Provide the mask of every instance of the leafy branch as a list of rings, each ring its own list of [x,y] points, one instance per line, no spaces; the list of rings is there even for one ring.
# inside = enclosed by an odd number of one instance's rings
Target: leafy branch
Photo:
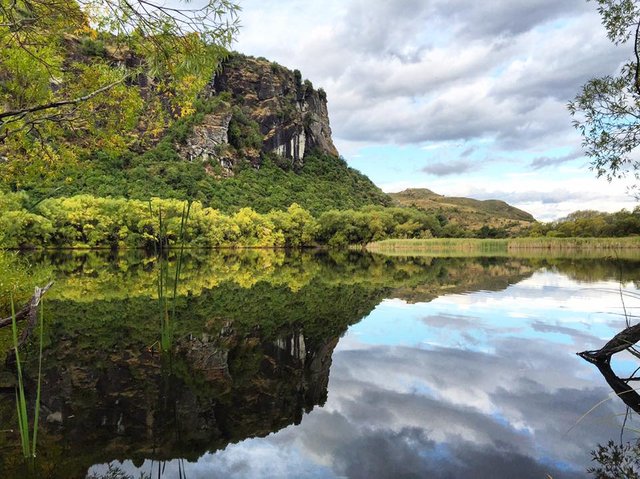
[[[598,9],[610,40],[617,45],[624,44],[633,38],[633,60],[628,61],[617,74],[589,80],[574,99],[568,104],[568,109],[573,119],[572,125],[580,132],[585,153],[591,160],[591,169],[595,171],[598,177],[604,176],[610,181],[614,178],[620,178],[630,174],[639,180],[640,158],[636,150],[640,143],[640,8],[638,0],[595,0],[598,4]]]

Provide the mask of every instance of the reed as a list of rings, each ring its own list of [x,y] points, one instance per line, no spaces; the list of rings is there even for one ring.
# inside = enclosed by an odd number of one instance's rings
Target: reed
[[[39,315],[40,317],[39,351],[38,360],[38,370],[36,394],[36,400],[34,408],[33,436],[32,441],[32,453],[35,458],[36,453],[36,449],[38,428],[40,411],[41,389],[42,367],[43,348],[44,330],[44,300],[41,298]]]
[[[366,248],[371,251],[381,251],[420,250],[436,252],[447,251],[481,252],[486,251],[507,251],[507,240],[465,239],[467,238],[434,238],[430,239],[402,239],[385,240],[368,244]]]
[[[18,424],[18,430],[20,435],[22,451],[25,458],[35,458],[37,447],[37,438],[40,408],[43,346],[44,318],[44,301],[41,299],[39,315],[40,319],[38,370],[36,393],[36,398],[34,407],[33,428],[32,434],[30,429],[23,375],[23,365],[19,349],[18,329],[17,325],[15,309],[15,304],[11,296],[12,336],[16,365],[18,384],[16,391],[16,404]]]
[[[171,350],[173,342],[174,326],[178,294],[178,290],[185,248],[185,239],[186,228],[191,208],[191,203],[189,200],[183,207],[178,240],[180,247],[176,263],[176,268],[174,273],[172,289],[169,289],[170,279],[169,265],[165,253],[168,246],[167,229],[163,219],[161,207],[159,210],[159,233],[158,242],[159,248],[156,252],[158,260],[158,282],[157,287],[160,311],[160,347],[163,352],[167,352]],[[171,307],[169,304],[169,293],[170,295]]]
[[[22,371],[22,365],[19,352],[18,343],[18,332],[17,323],[15,315],[15,306],[12,295],[10,299],[11,305],[12,329],[12,335],[18,380],[18,387],[16,391],[16,403],[18,424],[18,428],[21,440],[22,451],[24,458],[31,457],[28,420],[27,409]]]
[[[469,239],[447,238],[393,240],[386,240],[368,244],[367,251],[390,255],[443,256],[492,256],[537,257],[597,257],[612,256],[630,258],[640,258],[640,237],[626,237],[624,238],[523,238],[501,239]]]

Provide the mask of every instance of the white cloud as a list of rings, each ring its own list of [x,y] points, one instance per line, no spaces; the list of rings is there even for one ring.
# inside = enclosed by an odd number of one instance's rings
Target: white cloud
[[[354,0],[318,2],[244,0],[241,18],[244,25],[237,48],[248,54],[261,55],[302,71],[317,86],[323,86],[328,94],[333,133],[338,146],[348,159],[369,145],[423,146],[444,150],[452,143],[484,144],[490,159],[508,156],[522,171],[543,168],[535,187],[515,177],[512,190],[506,189],[502,177],[498,188],[484,183],[475,191],[469,186],[478,179],[469,176],[472,161],[485,164],[487,160],[476,157],[464,161],[464,175],[459,175],[443,189],[438,181],[420,182],[420,175],[408,170],[402,183],[408,187],[424,186],[447,195],[450,190],[507,199],[519,191],[532,193],[530,198],[517,200],[517,205],[541,219],[553,219],[584,207],[606,210],[632,206],[632,200],[605,184],[579,179],[565,186],[548,175],[564,160],[558,149],[576,152],[563,158],[568,162],[580,155],[580,137],[572,127],[566,104],[588,78],[612,73],[630,53],[627,46],[615,47],[607,39],[594,5],[580,0],[533,0],[521,2],[454,0],[403,0],[396,2]],[[441,161],[424,168],[450,171],[456,165],[454,157],[450,166]],[[553,191],[568,191],[567,200],[548,201]],[[392,152],[386,166],[376,165],[377,169],[396,169]],[[386,191],[397,189],[397,183],[381,185]],[[360,167],[366,175],[374,171]],[[592,199],[587,195],[603,191]]]

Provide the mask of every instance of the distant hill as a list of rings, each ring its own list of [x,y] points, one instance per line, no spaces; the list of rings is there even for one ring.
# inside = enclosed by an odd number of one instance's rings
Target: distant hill
[[[485,226],[492,228],[503,228],[512,233],[529,226],[537,220],[529,213],[514,207],[501,200],[479,200],[462,197],[449,197],[438,194],[428,189],[408,189],[401,192],[389,194],[395,204],[403,206],[412,206],[423,209],[445,218],[447,222],[467,230],[477,230]]]

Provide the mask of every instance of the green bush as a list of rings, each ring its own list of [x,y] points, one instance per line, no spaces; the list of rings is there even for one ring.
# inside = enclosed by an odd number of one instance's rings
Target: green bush
[[[10,314],[12,297],[16,310],[24,306],[33,293],[35,286],[44,286],[51,276],[51,272],[46,267],[32,265],[24,258],[20,257],[16,252],[0,251],[0,318],[8,317]]]
[[[101,40],[88,37],[83,37],[80,41],[80,50],[83,55],[91,57],[106,57],[107,51],[104,42]]]
[[[228,135],[230,144],[238,150],[242,150],[246,148],[250,148],[258,150],[262,150],[263,138],[258,123],[248,117],[239,107],[234,107],[233,114],[229,126]]]
[[[87,195],[47,199],[39,203],[29,212],[25,206],[30,199],[23,194],[0,194],[0,205],[6,206],[0,214],[0,248],[151,248],[163,241],[175,245],[178,240],[182,213],[186,203],[182,200],[154,198],[148,201],[119,198],[104,198]],[[331,210],[323,213],[316,219],[310,211],[293,202],[286,210],[273,209],[267,213],[261,213],[246,206],[229,215],[195,201],[191,203],[191,211],[185,234],[186,245],[202,247],[286,247],[297,248],[322,244],[337,246],[349,244],[363,244],[388,238],[416,238],[440,235],[440,226],[436,217],[418,209],[368,206],[361,209]],[[160,214],[165,228],[160,232]],[[257,188],[255,195],[264,195]]]

